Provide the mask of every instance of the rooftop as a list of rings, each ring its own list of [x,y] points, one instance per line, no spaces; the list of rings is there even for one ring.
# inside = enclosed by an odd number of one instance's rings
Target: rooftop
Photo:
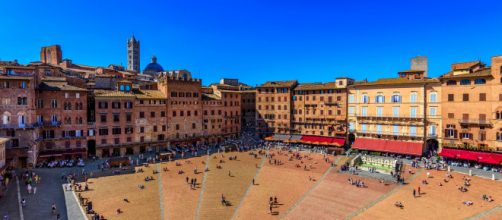
[[[289,80],[287,81],[268,81],[260,86],[258,87],[292,87],[298,83],[296,80]]]
[[[389,85],[409,85],[416,84],[435,83],[439,83],[439,80],[434,78],[430,78],[422,79],[411,80],[406,78],[382,78],[372,82],[360,81],[359,81],[354,84],[354,86],[368,86]]]

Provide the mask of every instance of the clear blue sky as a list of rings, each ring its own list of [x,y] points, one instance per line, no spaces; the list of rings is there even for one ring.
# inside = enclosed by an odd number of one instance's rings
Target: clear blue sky
[[[72,59],[76,63],[103,66],[110,64],[126,64],[126,41],[133,33],[141,42],[141,65],[143,69],[150,61],[151,55],[155,54],[165,69],[188,69],[205,84],[216,81],[222,77],[237,78],[246,83],[253,85],[269,80],[297,79],[302,82],[328,81],[340,76],[371,80],[381,77],[394,77],[397,71],[409,68],[409,58],[418,55],[428,55],[430,75],[437,76],[447,71],[451,63],[482,59],[489,64],[491,56],[502,54],[502,1],[443,1],[435,0],[399,1],[366,1],[354,0],[340,1],[290,0],[286,1],[258,0],[249,1],[225,0],[197,1],[193,0],[141,1],[98,0],[78,1],[2,1],[0,17],[0,60],[17,60],[22,63],[39,60],[40,46],[58,44],[63,47],[63,57]]]

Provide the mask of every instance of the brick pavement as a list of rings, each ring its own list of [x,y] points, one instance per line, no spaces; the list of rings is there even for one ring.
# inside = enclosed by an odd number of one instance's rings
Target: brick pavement
[[[499,182],[477,177],[471,177],[472,181],[468,192],[460,192],[457,188],[463,184],[463,174],[453,173],[454,178],[447,183],[442,182],[446,172],[442,171],[425,171],[407,185],[397,192],[355,217],[355,219],[401,219],[405,217],[408,219],[425,219],[429,218],[442,219],[463,219],[472,216],[490,209],[498,205],[498,201],[502,196],[501,186]],[[420,186],[423,194],[415,199],[412,194],[412,190]],[[494,196],[495,202],[487,202],[480,199],[483,194]],[[400,209],[394,206],[395,201],[403,202],[404,208]],[[475,205],[467,206],[462,203],[465,201],[472,201]],[[426,172],[430,172],[434,178],[426,178]],[[425,185],[420,182],[425,179],[430,183]],[[440,181],[443,186],[439,186]]]
[[[310,181],[309,176],[317,180],[321,177],[324,172],[328,169],[329,165],[322,160],[322,155],[314,154],[309,154],[315,159],[309,160],[304,160],[305,164],[313,164],[313,169],[309,171],[305,171],[302,166],[300,169],[295,166],[301,162],[296,160],[292,161],[288,161],[288,155],[277,155],[276,159],[280,160],[285,163],[282,165],[273,165],[266,162],[259,175],[256,181],[257,185],[250,190],[247,197],[243,201],[241,206],[235,215],[235,219],[275,219],[280,217],[279,215],[289,209],[305,193],[317,182]],[[268,202],[270,196],[276,196],[280,205],[274,208],[274,215],[270,215]]]
[[[223,158],[219,155],[215,158],[212,156],[209,161],[209,170],[205,182],[205,190],[201,199],[201,206],[199,210],[199,219],[230,219],[232,216],[236,208],[242,199],[250,185],[258,169],[255,164],[261,164],[261,158],[255,158],[249,154],[249,152],[243,153],[225,153]],[[232,205],[230,206],[223,206],[221,203],[221,197],[222,193]],[[229,160],[229,156],[237,156],[237,160]],[[222,165],[221,169],[216,168],[217,165]],[[219,163],[220,159],[224,161],[224,163]],[[231,176],[228,175],[230,170]]]

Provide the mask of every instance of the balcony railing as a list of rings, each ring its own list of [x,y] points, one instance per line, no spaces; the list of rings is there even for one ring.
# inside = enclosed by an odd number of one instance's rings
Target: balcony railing
[[[41,126],[37,123],[32,123],[30,124],[2,124],[0,125],[0,129],[27,129],[39,127]]]
[[[415,116],[405,115],[393,116],[395,115],[356,115],[357,118],[363,120],[385,121],[421,121],[423,122],[424,120],[423,116],[419,115]]]
[[[387,139],[402,140],[423,140],[423,137],[418,135],[419,134],[414,134],[398,132],[380,132],[360,131],[354,131],[352,132],[356,132],[358,136],[368,137],[381,138]]]
[[[491,126],[492,124],[493,123],[489,120],[485,119],[460,119],[459,122],[460,124],[471,125]]]

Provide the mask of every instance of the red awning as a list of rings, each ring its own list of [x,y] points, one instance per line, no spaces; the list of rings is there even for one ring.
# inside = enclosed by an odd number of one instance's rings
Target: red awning
[[[327,144],[333,144],[339,146],[343,146],[345,142],[345,139],[343,138],[330,137],[320,136],[309,136],[303,135],[300,140],[305,143]]]
[[[463,160],[478,161],[476,162],[491,164],[495,164],[499,165],[502,164],[502,154],[498,153],[482,152],[476,151],[472,151],[457,149],[443,148],[439,155],[443,157]]]
[[[352,148],[363,150],[376,151],[380,152],[395,153],[401,154],[421,156],[423,152],[423,143],[419,142],[398,141],[390,140],[373,139],[363,138],[357,138],[353,144]]]

